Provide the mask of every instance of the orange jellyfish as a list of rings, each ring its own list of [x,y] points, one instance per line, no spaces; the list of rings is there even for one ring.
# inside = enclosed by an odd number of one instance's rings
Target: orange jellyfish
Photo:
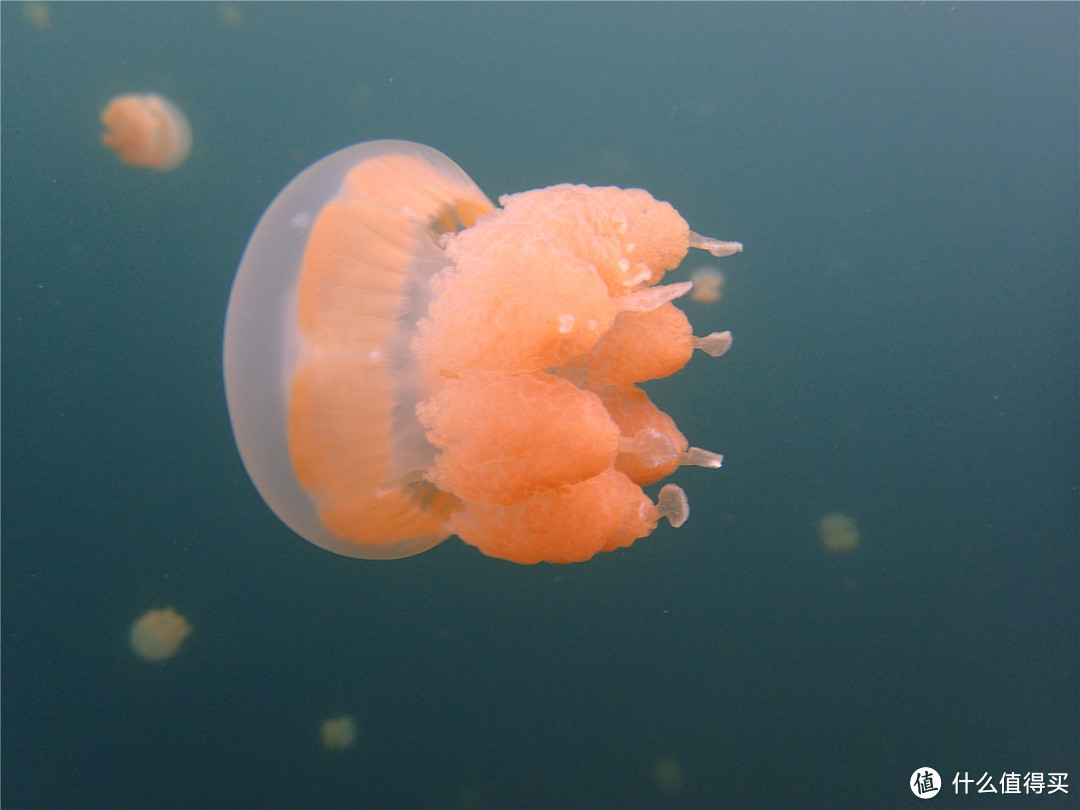
[[[107,130],[101,137],[103,144],[113,149],[123,161],[131,165],[151,168],[163,172],[174,170],[185,162],[191,150],[192,138],[190,126],[183,112],[169,99],[157,94],[129,94],[113,98],[101,113],[101,121]]]
[[[691,272],[690,279],[693,284],[693,288],[690,294],[691,299],[700,303],[715,303],[722,298],[725,281],[725,277],[720,269],[712,266],[701,266]]]
[[[719,468],[723,457],[691,446],[637,384],[676,373],[697,348],[716,356],[730,347],[730,332],[694,338],[687,317],[671,303],[692,284],[657,284],[693,247],[727,257],[743,247],[694,234],[675,209],[642,190],[563,185],[501,197],[497,209],[459,166],[430,146],[387,140],[359,144],[328,156],[302,172],[272,202],[251,236],[233,283],[224,329],[224,373],[230,419],[243,463],[264,500],[282,520],[305,539],[337,553],[361,558],[398,558],[425,551],[454,533],[486,554],[521,563],[583,561],[651,534],[661,516],[677,527],[689,515],[685,493],[673,483],[661,488],[655,504],[643,490],[685,464]]]
[[[176,654],[192,630],[188,621],[171,607],[158,610],[149,610],[132,625],[129,636],[130,644],[134,652],[144,659],[151,661],[160,661],[170,658]]]

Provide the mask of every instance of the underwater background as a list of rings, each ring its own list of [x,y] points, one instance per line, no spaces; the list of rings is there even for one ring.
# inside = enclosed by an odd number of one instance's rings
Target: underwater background
[[[2,210],[2,804],[11,808],[627,808],[916,807],[912,773],[931,766],[946,783],[932,806],[1074,808],[1080,793],[1078,437],[1078,5],[1073,3],[29,4],[0,4]],[[486,557],[454,537],[420,556],[388,562],[339,558],[298,538],[269,511],[248,479],[232,441],[221,377],[221,331],[232,276],[261,211],[298,171],[333,150],[379,137],[415,140],[444,151],[491,196],[564,182],[640,187],[673,204],[698,233],[745,242],[745,253],[720,261],[727,285],[718,304],[683,303],[697,334],[732,329],[735,347],[718,361],[698,354],[680,374],[645,387],[693,444],[724,453],[722,470],[681,469],[673,478],[690,496],[690,521],[583,564],[522,566]],[[99,111],[114,94],[161,91],[187,112],[195,136],[191,159],[172,174],[127,167],[99,142]],[[128,627],[146,609],[173,606],[195,629],[174,659],[148,664],[128,649]],[[818,539],[818,520],[838,511],[858,522],[858,548],[830,554]],[[1002,795],[1002,774],[1067,773],[1068,793]],[[319,741],[323,718],[352,715],[360,731],[353,746],[328,752]],[[998,793],[956,795],[952,778],[989,774]]]

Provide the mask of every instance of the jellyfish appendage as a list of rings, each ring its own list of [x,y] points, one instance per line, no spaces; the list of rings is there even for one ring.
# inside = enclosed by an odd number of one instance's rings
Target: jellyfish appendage
[[[690,338],[693,348],[698,349],[713,357],[718,357],[726,353],[732,346],[733,338],[730,331],[715,332],[701,338],[695,337]]]
[[[665,484],[658,494],[658,500],[653,509],[653,515],[656,521],[665,517],[673,528],[679,528],[687,521],[690,512],[688,500],[684,490],[676,484]]]
[[[711,469],[718,469],[722,467],[723,459],[723,455],[697,447],[690,447],[685,452],[680,454],[678,463],[682,466],[694,466]]]
[[[712,469],[719,469],[722,465],[724,455],[696,447],[690,447],[683,451],[679,450],[669,436],[652,427],[645,427],[636,432],[633,437],[620,436],[618,447],[618,453],[633,455],[638,462],[649,468],[656,468],[669,465],[674,461],[679,466],[695,466]]]
[[[646,312],[654,310],[666,303],[685,295],[694,287],[691,281],[648,287],[619,297],[614,300],[619,311],[626,312]]]
[[[618,446],[618,453],[634,455],[643,464],[649,467],[657,467],[668,464],[681,456],[680,452],[669,437],[653,427],[646,427],[637,431],[633,437],[620,436]]]
[[[741,242],[725,241],[703,236],[690,230],[688,243],[690,248],[705,250],[715,257],[721,258],[733,255],[743,250],[743,245]]]

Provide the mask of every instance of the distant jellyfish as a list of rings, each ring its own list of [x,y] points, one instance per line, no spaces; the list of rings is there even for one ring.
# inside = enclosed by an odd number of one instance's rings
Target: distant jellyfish
[[[219,8],[222,22],[226,28],[234,29],[239,27],[243,20],[243,10],[240,3],[231,2],[227,2],[222,4]]]
[[[323,720],[320,729],[320,737],[323,748],[329,751],[345,749],[354,744],[358,731],[358,726],[354,718],[346,713],[340,716]]]
[[[716,357],[730,346],[730,332],[695,337],[686,315],[671,302],[690,291],[692,283],[658,284],[693,248],[728,257],[743,245],[699,236],[672,206],[642,190],[565,184],[501,197],[496,208],[462,169],[437,150],[415,143],[386,140],[355,145],[322,159],[290,182],[264,213],[245,250],[230,294],[224,340],[224,373],[230,419],[244,465],[261,495],[284,522],[311,542],[343,555],[390,559],[420,553],[454,533],[486,554],[521,563],[582,561],[650,535],[662,517],[679,527],[689,513],[683,489],[667,483],[653,500],[642,490],[683,465],[720,468],[722,456],[692,446],[638,384],[677,373],[698,349]]]
[[[149,610],[133,624],[130,631],[130,645],[136,654],[148,661],[160,661],[170,658],[176,654],[192,630],[187,620],[170,607],[158,610]]]
[[[43,2],[28,2],[23,7],[24,18],[35,28],[39,30],[48,30],[51,26],[51,12],[49,6]]]
[[[658,759],[652,767],[652,776],[654,784],[662,793],[673,794],[681,792],[685,784],[685,777],[681,764],[673,757],[668,756]]]
[[[164,172],[174,170],[184,163],[189,155],[192,145],[191,128],[185,115],[172,101],[158,94],[130,94],[113,98],[101,113],[101,120],[107,131],[101,135],[102,143],[114,150],[123,161],[131,165],[145,167]]]
[[[720,269],[712,266],[701,266],[692,271],[690,275],[690,280],[694,285],[690,294],[691,299],[700,303],[713,303],[721,300],[725,283],[725,277]]]
[[[831,553],[836,553],[854,550],[859,545],[860,537],[855,520],[845,515],[837,513],[832,513],[822,518],[819,523],[818,530],[824,548]]]

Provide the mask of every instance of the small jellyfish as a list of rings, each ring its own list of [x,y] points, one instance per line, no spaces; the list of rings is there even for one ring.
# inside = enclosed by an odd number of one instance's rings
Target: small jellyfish
[[[730,332],[695,337],[685,314],[671,303],[691,290],[692,283],[659,284],[692,248],[725,257],[741,250],[741,244],[702,237],[672,207],[642,190],[565,184],[503,196],[496,208],[463,170],[443,154],[420,144],[389,140],[358,144],[322,159],[295,178],[268,207],[248,243],[230,294],[223,349],[227,400],[234,435],[247,471],[264,499],[289,526],[314,544],[356,558],[394,558],[419,553],[455,534],[486,554],[520,563],[583,561],[650,535],[662,518],[677,527],[688,518],[687,497],[677,484],[664,485],[653,499],[642,490],[684,465],[718,468],[722,456],[692,446],[639,385],[680,371],[696,348],[716,357],[730,347]]]
[[[102,143],[115,151],[122,160],[130,165],[146,167],[163,172],[171,171],[183,164],[189,155],[192,145],[191,128],[185,115],[172,101],[158,94],[129,94],[113,98],[101,113],[101,121],[107,131],[101,135]]]
[[[47,30],[51,27],[51,12],[49,6],[43,2],[29,2],[24,5],[23,10],[24,18],[35,28],[42,31]]]
[[[826,550],[832,553],[844,552],[853,550],[859,545],[860,537],[855,520],[845,515],[837,513],[832,513],[822,518],[819,523],[818,530],[822,544]]]
[[[694,286],[690,294],[691,299],[700,303],[715,303],[722,298],[726,278],[720,269],[712,266],[701,266],[691,272],[690,279]]]
[[[192,630],[187,620],[170,607],[157,610],[149,610],[132,625],[129,636],[130,644],[136,654],[148,661],[160,661],[170,658],[176,654]]]
[[[674,757],[669,756],[658,759],[654,764],[652,770],[653,782],[661,792],[672,795],[679,793],[685,788],[685,778],[683,768]]]
[[[320,729],[320,737],[323,748],[329,751],[345,749],[354,744],[358,731],[358,726],[354,718],[346,713],[340,716],[323,720]]]
[[[235,29],[239,27],[243,21],[243,10],[240,3],[226,2],[221,5],[219,9],[222,23],[226,28]]]

